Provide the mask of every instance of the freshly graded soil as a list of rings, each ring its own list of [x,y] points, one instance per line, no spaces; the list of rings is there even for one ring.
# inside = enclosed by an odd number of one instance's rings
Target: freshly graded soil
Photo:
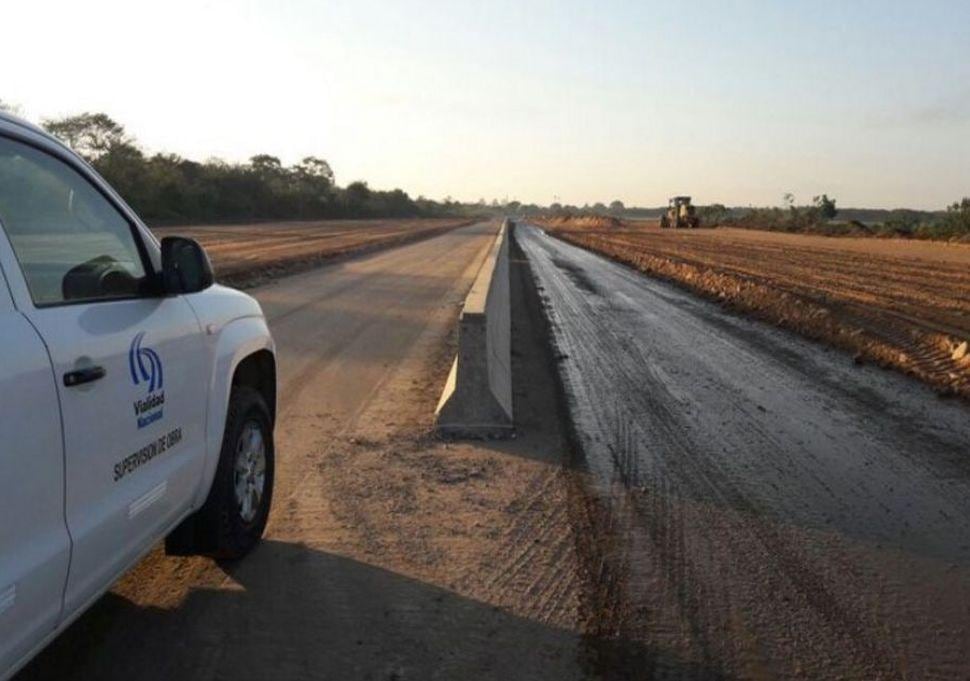
[[[174,227],[161,227],[152,229],[159,238],[175,235],[187,236],[197,240],[204,246],[212,261],[219,282],[234,287],[249,288],[279,277],[306,270],[335,259],[408,243],[441,234],[454,228],[471,224],[471,219],[389,219],[385,220],[343,220],[301,221]]]
[[[728,307],[851,352],[858,362],[869,362],[899,370],[927,382],[943,394],[970,397],[970,248],[962,244],[781,234],[738,229],[662,230],[651,223],[641,222],[615,227],[587,227],[567,223],[547,226],[550,233],[569,242],[600,253],[650,275],[673,282]]]

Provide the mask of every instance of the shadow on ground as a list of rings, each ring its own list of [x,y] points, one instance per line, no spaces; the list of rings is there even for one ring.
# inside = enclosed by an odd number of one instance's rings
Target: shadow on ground
[[[587,641],[575,633],[509,615],[494,607],[459,596],[452,592],[379,568],[296,544],[267,541],[248,560],[224,569],[229,583],[218,589],[194,590],[179,607],[169,610],[139,606],[113,593],[104,597],[20,675],[18,681],[41,679],[410,679],[511,679],[630,678],[629,652],[620,641]],[[611,674],[609,665],[619,651],[623,653],[625,673]]]
[[[616,635],[622,629],[613,606],[618,584],[603,556],[604,544],[593,540],[602,527],[590,519],[578,486],[571,515],[585,572],[584,623],[574,629],[550,625],[461,594],[457,584],[428,582],[372,564],[303,544],[265,540],[245,561],[222,567],[170,608],[147,606],[110,592],[65,632],[18,677],[18,681],[45,679],[234,679],[335,679],[342,680],[443,679],[584,679],[719,678],[716,672],[661,650],[651,650]],[[562,425],[553,358],[542,341],[545,331],[526,262],[513,255],[513,289],[517,311],[513,320],[516,409],[521,434],[514,441],[485,443],[503,453],[560,467],[569,446]],[[502,575],[476,575],[476,579],[500,579]],[[138,579],[136,570],[125,579]]]

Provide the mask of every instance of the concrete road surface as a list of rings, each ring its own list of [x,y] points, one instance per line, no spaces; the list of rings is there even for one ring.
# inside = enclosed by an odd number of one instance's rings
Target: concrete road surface
[[[242,562],[220,566],[205,558],[175,559],[153,552],[23,672],[22,679],[348,679],[571,678],[577,662],[563,652],[575,649],[576,634],[459,594],[454,583],[427,580],[384,567],[384,554],[407,547],[412,564],[432,570],[442,554],[425,528],[386,542],[381,529],[439,506],[432,501],[417,502],[405,476],[429,477],[431,491],[453,494],[461,475],[488,483],[490,470],[450,471],[450,462],[411,448],[407,453],[447,481],[440,483],[424,469],[398,469],[381,481],[354,462],[375,460],[368,443],[351,439],[358,419],[374,420],[372,405],[382,403],[380,425],[401,418],[408,404],[384,396],[419,386],[428,418],[451,361],[449,355],[429,359],[441,365],[440,382],[432,386],[422,373],[428,369],[428,352],[447,353],[446,335],[456,326],[456,313],[498,229],[495,223],[462,228],[428,240],[288,278],[254,291],[267,313],[280,355],[277,485],[266,541]],[[343,475],[342,490],[353,499],[331,498],[327,476]],[[335,459],[346,464],[336,471],[322,464]],[[356,536],[368,544],[354,551]],[[446,532],[443,540],[462,546]],[[453,512],[469,510],[456,503]]]
[[[560,371],[579,443],[607,513],[603,521],[604,542],[617,584],[615,597],[624,614],[621,636],[643,644],[648,654],[643,678],[668,678],[689,663],[690,676],[848,678],[970,678],[970,411],[964,403],[942,400],[916,382],[876,368],[855,366],[848,356],[725,311],[716,305],[553,238],[534,227],[520,226],[516,232],[545,300],[560,361]]]

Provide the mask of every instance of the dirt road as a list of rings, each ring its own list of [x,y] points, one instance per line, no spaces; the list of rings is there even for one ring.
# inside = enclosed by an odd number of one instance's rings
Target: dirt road
[[[890,366],[916,376],[940,390],[970,397],[970,245],[892,239],[836,238],[735,229],[665,230],[641,226],[581,227],[567,225],[555,229],[566,240],[597,251],[654,276],[664,278],[758,318],[851,351],[860,360]]]
[[[643,678],[969,678],[970,669],[970,411],[964,403],[941,400],[920,383],[892,372],[853,364],[848,356],[729,312],[719,306],[529,227],[519,226],[516,236],[530,261],[550,314],[561,374],[579,440],[604,508],[598,535],[609,549],[606,573],[613,576],[612,596],[622,611],[620,635],[646,647]]]
[[[458,309],[498,227],[494,224],[465,227],[424,241],[289,278],[254,291],[268,315],[280,354],[277,490],[265,543],[239,564],[218,566],[206,559],[175,559],[154,551],[26,670],[21,679],[286,679],[572,679],[585,675],[586,643],[579,632],[579,571],[569,519],[568,489],[562,465],[566,445],[555,416],[554,395],[528,319],[513,319],[521,437],[508,443],[444,443],[428,436],[433,410],[451,362]],[[525,394],[522,380],[535,386]]]
[[[441,234],[456,227],[470,224],[472,220],[457,218],[439,219],[392,219],[291,221],[287,222],[163,227],[152,229],[159,238],[172,235],[188,236],[197,240],[205,247],[211,259],[219,281],[231,286],[255,286],[285,274],[309,269],[339,257],[403,244]]]

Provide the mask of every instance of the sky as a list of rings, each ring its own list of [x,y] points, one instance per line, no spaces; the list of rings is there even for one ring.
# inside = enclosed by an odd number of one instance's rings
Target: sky
[[[122,123],[147,152],[165,151],[200,160],[215,156],[237,162],[267,152],[290,164],[309,154],[329,160],[341,185],[361,178],[382,189],[400,187],[414,196],[577,204],[620,200],[629,205],[661,206],[671,194],[690,193],[698,204],[778,205],[787,191],[804,203],[824,191],[844,206],[939,209],[970,193],[970,3],[965,0],[719,0],[684,2],[644,0],[473,1],[168,0],[164,2],[74,1],[5,4],[0,57],[0,100],[19,106],[30,120],[101,110]]]

